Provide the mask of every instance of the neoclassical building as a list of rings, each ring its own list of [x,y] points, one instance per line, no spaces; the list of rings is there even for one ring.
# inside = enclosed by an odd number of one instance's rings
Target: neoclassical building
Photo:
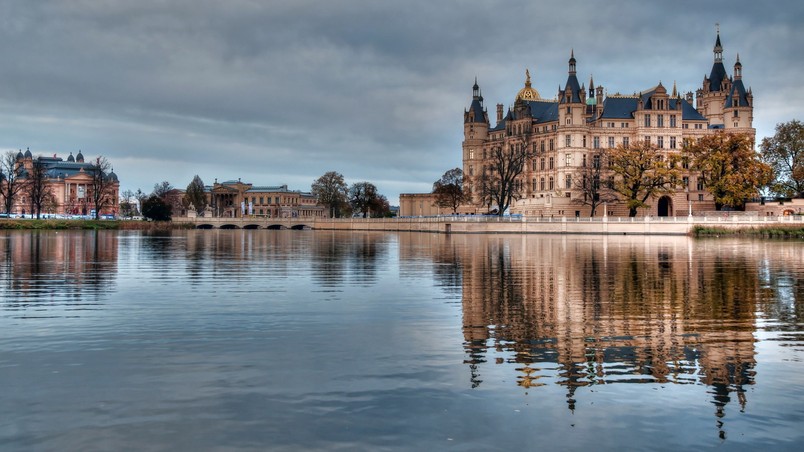
[[[304,218],[327,217],[327,209],[318,203],[317,197],[307,192],[289,190],[287,185],[271,186],[258,186],[238,180],[231,180],[218,183],[217,178],[213,185],[204,187],[208,194],[208,200],[212,215],[218,217],[233,217],[256,216],[272,218]]]
[[[719,31],[713,48],[714,60],[710,73],[695,94],[688,92],[682,95],[673,85],[671,92],[661,83],[630,95],[610,94],[590,78],[588,88],[579,82],[573,51],[568,62],[568,77],[554,99],[544,99],[532,85],[527,70],[524,87],[516,94],[512,108],[504,111],[503,104],[496,104],[496,118],[492,126],[479,86],[475,80],[470,107],[464,113],[464,139],[462,145],[462,165],[465,177],[470,184],[486,171],[493,150],[527,148],[532,155],[518,181],[523,196],[511,206],[510,212],[533,216],[588,216],[591,208],[578,201],[584,192],[578,189],[577,180],[589,165],[598,165],[606,149],[639,141],[648,141],[667,157],[680,153],[685,140],[694,139],[722,130],[745,133],[754,138],[752,91],[746,88],[742,79],[742,66],[737,55],[731,76],[725,69]],[[647,201],[651,207],[640,210],[640,215],[672,216],[714,210],[714,203],[695,173],[684,165],[683,184],[675,193]],[[614,202],[604,207],[609,215],[627,216],[627,207],[622,203]],[[475,204],[462,207],[461,213],[484,213],[495,206],[483,206],[477,198]],[[401,203],[408,202],[403,194]]]
[[[45,186],[50,195],[45,204],[41,214],[84,215],[90,215],[95,207],[93,200],[93,175],[97,169],[91,161],[87,164],[81,151],[74,157],[71,152],[66,160],[59,157],[55,154],[51,157],[43,156],[34,157],[28,148],[25,153],[19,151],[16,157],[16,170],[19,175],[18,183],[25,185],[28,176],[31,172],[35,161],[42,164],[46,171]],[[113,170],[103,176],[109,181],[106,196],[108,200],[99,214],[103,215],[117,215],[119,208],[118,202],[119,196],[119,180]],[[24,188],[15,197],[12,212],[18,214],[31,214],[31,204]]]

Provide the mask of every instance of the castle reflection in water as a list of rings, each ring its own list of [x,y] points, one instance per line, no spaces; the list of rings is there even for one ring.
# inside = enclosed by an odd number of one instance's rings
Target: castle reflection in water
[[[349,284],[369,287],[376,285],[378,269],[395,259],[393,249],[398,246],[400,279],[431,267],[436,286],[461,300],[463,341],[470,386],[480,387],[492,365],[510,365],[522,390],[537,391],[544,385],[564,385],[569,409],[575,410],[581,387],[620,383],[699,384],[710,386],[716,416],[721,416],[727,403],[736,400],[744,408],[747,402],[746,389],[756,381],[756,333],[764,316],[779,320],[804,316],[800,280],[804,262],[800,247],[776,242],[722,239],[709,241],[678,237],[637,237],[461,235],[266,231],[181,231],[165,237],[99,231],[88,233],[7,233],[0,242],[7,299],[14,299],[20,315],[32,315],[36,303],[60,301],[71,309],[91,309],[118,278],[118,241],[125,253],[145,262],[164,263],[164,272],[179,272],[191,287],[214,281],[247,284],[254,275],[269,274],[276,276],[309,273],[310,284],[327,289]],[[64,278],[63,287],[54,290],[53,278]]]
[[[767,280],[767,252],[775,262],[782,258],[791,269],[804,268],[800,249],[767,242],[700,241],[679,237],[461,236],[425,244],[400,245],[402,254],[432,253],[442,265],[435,266],[437,278],[455,279],[462,289],[464,347],[473,387],[483,384],[485,366],[495,364],[515,364],[518,384],[526,389],[554,383],[565,386],[568,406],[575,410],[578,388],[597,384],[646,383],[702,384],[710,386],[716,415],[721,416],[725,405],[734,398],[745,408],[747,386],[755,383],[755,335],[759,313],[778,310],[778,281]],[[414,234],[413,240],[429,240]]]

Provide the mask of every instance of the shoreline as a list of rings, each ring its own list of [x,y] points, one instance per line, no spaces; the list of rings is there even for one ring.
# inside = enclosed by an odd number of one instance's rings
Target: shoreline
[[[153,222],[138,220],[90,220],[56,219],[2,219],[0,222],[0,230],[143,230],[158,231],[195,229],[194,225],[185,223],[175,222]]]
[[[197,229],[196,224],[180,221],[156,222],[137,220],[77,220],[55,219],[1,219],[0,224],[0,230],[133,230],[156,231],[184,230]],[[783,225],[779,224],[767,225],[756,225],[733,228],[713,225],[696,225],[692,226],[686,235],[698,238],[725,237],[733,237],[738,236],[758,238],[804,239],[804,225],[799,224]],[[498,230],[491,228],[482,233],[490,234],[509,233],[518,233],[505,228]],[[563,232],[552,230],[546,230],[541,233],[576,234],[572,232]],[[664,235],[666,234],[636,233],[631,232],[627,235]],[[418,232],[443,233],[443,231],[430,231],[424,230]],[[313,228],[315,230],[329,230],[329,228]],[[593,232],[589,232],[590,235],[606,235]],[[463,233],[454,230],[453,233]]]

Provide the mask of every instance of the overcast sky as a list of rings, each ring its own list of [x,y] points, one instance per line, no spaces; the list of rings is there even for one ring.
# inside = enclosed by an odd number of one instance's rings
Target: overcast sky
[[[804,2],[797,0],[762,2],[753,0],[652,2],[638,1],[310,1],[206,0],[68,1],[0,0],[0,150],[28,148],[36,154],[66,156],[81,149],[86,157],[107,156],[125,189],[149,191],[163,179],[183,189],[197,173],[206,183],[240,178],[256,185],[289,184],[289,188],[308,191],[313,180],[330,169],[342,173],[348,182],[371,181],[396,205],[399,193],[431,191],[432,183],[447,170],[461,165],[462,115],[471,100],[471,88],[476,76],[493,122],[496,103],[511,105],[529,67],[533,85],[544,98],[553,98],[566,81],[569,53],[574,48],[579,78],[588,85],[590,75],[610,93],[630,94],[662,83],[670,90],[674,81],[682,92],[697,90],[712,67],[716,23],[720,23],[725,65],[729,73],[739,52],[745,85],[754,88],[754,123],[759,138],[773,134],[776,123],[803,118]]]

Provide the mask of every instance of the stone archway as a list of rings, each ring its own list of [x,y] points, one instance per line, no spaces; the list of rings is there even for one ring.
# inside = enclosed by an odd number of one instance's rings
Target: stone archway
[[[657,215],[660,217],[674,216],[673,215],[672,199],[668,196],[662,196],[658,202],[658,211]]]

